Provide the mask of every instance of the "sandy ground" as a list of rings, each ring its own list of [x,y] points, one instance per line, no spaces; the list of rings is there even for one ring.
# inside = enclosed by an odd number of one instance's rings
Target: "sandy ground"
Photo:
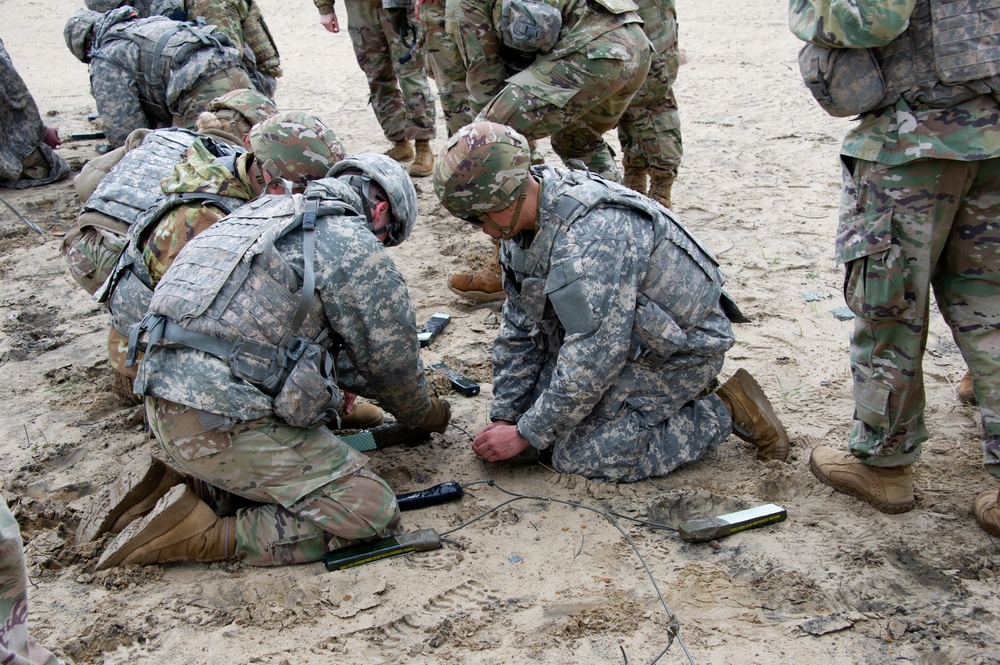
[[[824,116],[801,85],[782,0],[701,2],[677,0],[687,61],[678,84],[686,153],[674,196],[676,213],[721,257],[733,293],[754,322],[740,326],[723,377],[744,366],[762,382],[794,441],[788,462],[758,463],[749,447],[734,437],[697,463],[659,480],[614,487],[556,474],[541,466],[482,465],[471,453],[467,436],[457,428],[421,447],[376,453],[373,465],[400,493],[446,481],[467,483],[492,477],[500,487],[474,484],[461,501],[404,515],[408,528],[451,529],[509,498],[498,487],[669,523],[775,501],[788,509],[786,523],[721,539],[716,546],[687,544],[674,535],[618,520],[643,559],[599,513],[539,499],[512,502],[452,535],[460,545],[330,574],[319,564],[259,570],[236,563],[193,563],[93,572],[102,543],[77,545],[74,535],[81,508],[139,452],[157,452],[136,409],[113,393],[104,351],[106,316],[69,277],[57,247],[79,204],[69,183],[0,195],[47,231],[41,238],[0,206],[0,474],[0,488],[21,521],[33,585],[31,626],[38,640],[78,663],[261,664],[336,663],[649,663],[667,646],[669,616],[642,564],[647,565],[695,663],[1000,663],[999,547],[974,522],[970,504],[977,493],[997,486],[981,468],[978,412],[957,403],[954,389],[965,367],[940,317],[936,315],[925,364],[930,442],[915,474],[918,502],[912,513],[890,517],[821,485],[808,471],[808,451],[818,443],[843,446],[852,410],[847,342],[850,326],[830,313],[841,305],[841,271],[832,261],[838,194],[838,144],[849,123]],[[475,399],[450,394],[456,425],[473,432],[488,420],[491,341],[497,330],[498,306],[474,307],[446,290],[446,276],[480,262],[488,243],[444,214],[425,178],[416,182],[421,216],[411,241],[391,252],[407,279],[421,321],[439,310],[454,316],[445,334],[423,352],[425,363],[443,360],[485,384]],[[367,89],[345,34],[327,35],[306,0],[258,0],[280,47],[286,73],[277,93],[280,108],[314,111],[335,127],[350,152],[388,148],[367,104]],[[1,35],[49,123],[68,133],[93,130],[86,69],[63,46],[61,27],[77,5],[73,0],[0,0]],[[95,154],[93,141],[60,149],[76,170]],[[658,662],[689,661],[677,640]]]

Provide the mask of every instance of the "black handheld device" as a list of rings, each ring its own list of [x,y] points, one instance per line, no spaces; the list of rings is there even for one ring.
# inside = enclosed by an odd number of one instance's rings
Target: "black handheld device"
[[[437,505],[459,499],[464,495],[464,490],[459,483],[451,481],[425,489],[396,495],[396,501],[401,511],[412,510]]]
[[[433,529],[424,529],[351,546],[327,553],[323,558],[323,563],[328,571],[341,570],[385,559],[403,555],[415,551],[429,551],[441,548],[441,537]]]
[[[427,347],[444,329],[452,317],[445,313],[436,313],[431,316],[418,333],[418,340],[421,347]]]
[[[474,381],[460,372],[450,367],[445,362],[439,362],[430,365],[430,369],[444,373],[449,379],[453,390],[467,397],[471,397],[479,394],[481,385]]]

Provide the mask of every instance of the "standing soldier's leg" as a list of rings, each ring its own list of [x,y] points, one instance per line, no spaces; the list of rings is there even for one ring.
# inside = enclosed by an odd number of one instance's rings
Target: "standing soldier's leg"
[[[972,163],[978,172],[962,202],[952,226],[934,278],[936,301],[951,329],[973,377],[973,384],[982,418],[984,466],[991,475],[1000,478],[1000,196],[1000,159]]]
[[[413,162],[408,170],[411,176],[426,177],[432,173],[434,157],[429,141],[435,137],[435,109],[434,100],[425,69],[425,47],[423,41],[418,41],[412,45],[404,44],[403,38],[391,23],[387,10],[383,9],[380,12],[384,33],[388,41],[392,67],[405,105],[406,139],[414,141],[415,151]],[[408,38],[415,38],[412,33]],[[414,20],[411,15],[408,20]]]
[[[445,30],[445,21],[444,0],[434,0],[420,6],[420,17],[424,35],[427,62],[435,80],[449,137],[462,127],[470,123],[473,117],[470,107],[465,79],[465,67],[455,44]]]
[[[387,154],[398,161],[407,161],[413,158],[413,149],[409,142],[413,138],[406,135],[408,124],[405,104],[398,87],[389,41],[383,24],[381,4],[376,0],[345,0],[347,11],[348,32],[351,38],[358,64],[367,77],[370,92],[369,101],[386,138],[396,144]]]
[[[652,62],[645,82],[633,99],[618,125],[619,140],[622,147],[626,186],[649,196],[669,208],[671,204],[671,191],[683,153],[678,109],[672,86],[678,73],[679,55],[676,43],[670,49]],[[647,188],[646,175],[651,180]]]

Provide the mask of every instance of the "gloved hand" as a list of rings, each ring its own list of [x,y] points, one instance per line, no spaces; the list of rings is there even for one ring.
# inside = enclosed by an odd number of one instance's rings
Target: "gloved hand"
[[[439,399],[435,397],[431,397],[431,407],[427,414],[418,426],[419,429],[430,432],[443,433],[446,431],[450,418],[450,405],[448,401]]]

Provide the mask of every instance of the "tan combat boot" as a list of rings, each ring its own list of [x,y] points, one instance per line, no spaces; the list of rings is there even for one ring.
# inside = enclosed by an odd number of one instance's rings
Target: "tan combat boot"
[[[129,525],[110,543],[98,562],[97,571],[121,565],[163,563],[186,560],[215,561],[233,557],[235,553],[235,517],[219,518],[187,485],[177,485],[168,492],[147,515]]]
[[[838,491],[848,494],[865,502],[886,513],[895,514],[909,511],[915,504],[912,477],[912,465],[894,467],[877,467],[865,464],[853,455],[825,446],[819,446],[813,449],[810,458],[810,469],[817,478]]]
[[[474,273],[459,273],[451,275],[449,279],[449,288],[453,293],[474,301],[497,301],[507,298],[502,286],[501,269],[499,262],[499,244],[495,242],[495,249],[493,259],[490,263]]]
[[[640,194],[646,195],[648,190],[648,182],[649,170],[644,168],[638,168],[627,166],[624,169],[624,186]]]
[[[734,433],[740,438],[757,446],[757,457],[761,460],[786,460],[789,450],[789,440],[781,423],[756,380],[745,370],[741,368],[716,391],[716,395],[720,398],[732,417]]]
[[[970,370],[967,370],[958,387],[958,400],[964,404],[975,406],[978,404],[973,385],[973,378]]]
[[[996,537],[1000,538],[1000,491],[996,492],[991,490],[978,495],[974,502],[974,515],[980,527],[988,533]]]
[[[434,165],[434,156],[430,146],[429,140],[415,140],[416,149],[413,161],[408,170],[409,175],[415,177],[425,177],[431,175]]]
[[[377,406],[372,404],[356,402],[353,406],[350,413],[341,415],[340,420],[340,429],[367,429],[379,426],[384,422],[384,413],[382,409]]]
[[[385,155],[398,162],[406,162],[414,159],[414,150],[410,141],[406,140],[402,140],[400,141],[396,141],[393,147],[386,151]]]
[[[671,196],[672,186],[675,180],[675,175],[668,172],[656,169],[650,169],[650,184],[648,196],[667,208],[671,208]]]
[[[110,485],[95,495],[85,510],[77,530],[77,543],[90,542],[109,532],[118,533],[133,521],[149,512],[170,489],[183,481],[182,476],[164,463],[148,454],[141,454],[125,468],[121,475]]]

